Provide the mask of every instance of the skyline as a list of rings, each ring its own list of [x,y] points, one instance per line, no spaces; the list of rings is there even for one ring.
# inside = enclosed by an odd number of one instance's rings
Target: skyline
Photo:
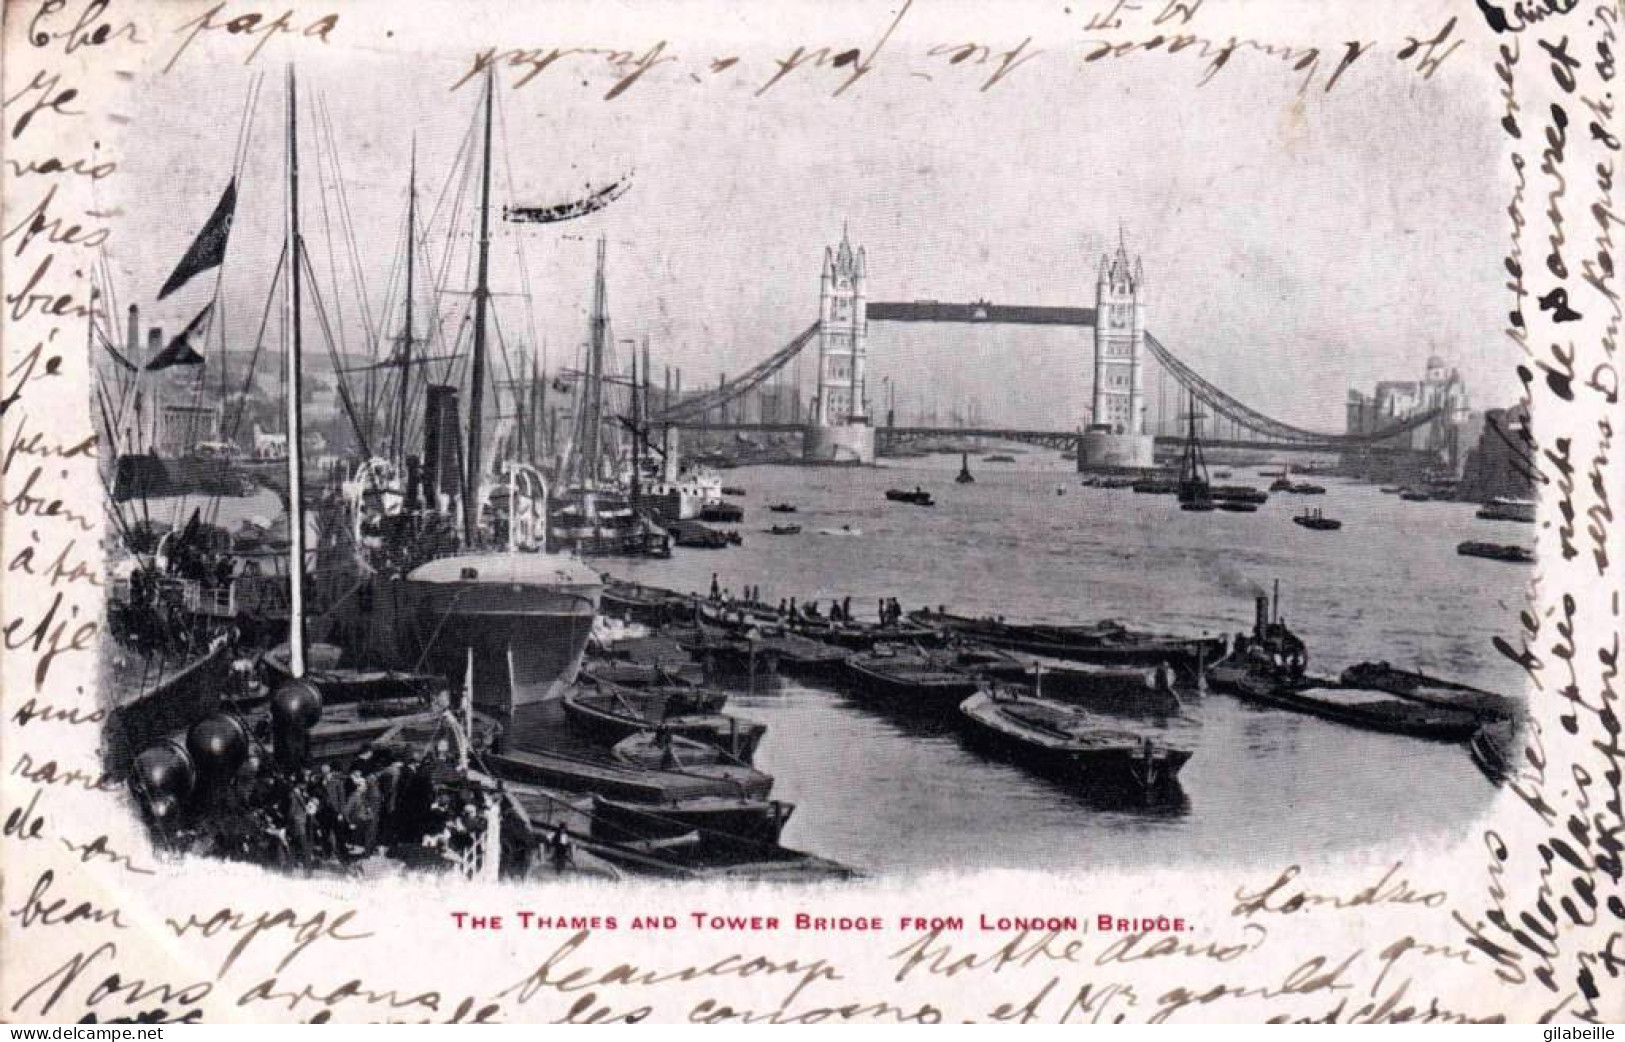
[[[1098,260],[1125,230],[1130,253],[1145,259],[1151,330],[1192,367],[1241,400],[1289,422],[1337,432],[1347,391],[1417,376],[1432,353],[1461,368],[1476,408],[1506,404],[1515,396],[1515,352],[1501,334],[1495,254],[1494,133],[1467,81],[1366,76],[1308,101],[1283,88],[1279,69],[1241,66],[1193,96],[1185,85],[1112,65],[1090,68],[1087,93],[1067,102],[1068,76],[1013,77],[944,124],[930,96],[860,89],[837,103],[809,107],[804,96],[771,94],[734,107],[683,98],[657,69],[612,105],[591,91],[498,89],[498,158],[493,205],[548,205],[629,174],[632,188],[604,212],[560,226],[493,225],[493,289],[513,291],[512,239],[523,238],[537,333],[557,371],[587,334],[594,239],[609,239],[609,302],[616,338],[651,338],[657,379],[665,365],[682,368],[687,389],[745,369],[789,341],[815,317],[822,251],[840,240],[843,224],[869,257],[871,299],[1091,306]],[[183,68],[148,85],[129,134],[167,146],[126,152],[112,187],[130,218],[111,248],[122,304],[139,300],[144,323],[179,329],[205,290],[152,307],[150,295],[206,216],[231,172],[224,128],[235,128],[252,75],[267,72],[224,285],[233,351],[248,347],[280,240],[280,75],[269,65]],[[437,54],[410,65],[378,53],[340,74],[320,61],[301,65],[302,93],[326,99],[375,318],[404,221],[407,159],[416,136],[422,204],[433,205],[479,97],[473,86],[446,94],[459,60]],[[900,387],[899,401],[980,399],[984,415],[1014,425],[1071,428],[1085,419],[1093,345],[1085,330],[871,327],[870,400],[878,413],[883,377]],[[1404,134],[1414,147],[1399,151],[1369,137],[1375,108],[1387,135]],[[357,305],[345,300],[347,349],[361,351]],[[505,330],[529,327],[510,299],[497,299]],[[323,271],[327,245],[307,226],[312,261]],[[1029,118],[1042,108],[1076,115],[1068,126]],[[307,187],[306,221],[316,218],[317,191]],[[1290,99],[1283,112],[1259,104],[1259,97]]]

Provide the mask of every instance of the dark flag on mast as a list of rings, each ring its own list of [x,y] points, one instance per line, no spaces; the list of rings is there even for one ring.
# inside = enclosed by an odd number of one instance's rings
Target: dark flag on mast
[[[160,291],[157,299],[161,300],[180,288],[197,274],[219,265],[223,262],[233,218],[236,199],[235,179],[226,189],[209,219]]]
[[[197,315],[182,332],[172,339],[167,346],[149,361],[145,367],[146,371],[154,371],[181,365],[202,365],[205,359],[192,345],[193,338],[197,336],[213,310],[214,301],[210,301]]]

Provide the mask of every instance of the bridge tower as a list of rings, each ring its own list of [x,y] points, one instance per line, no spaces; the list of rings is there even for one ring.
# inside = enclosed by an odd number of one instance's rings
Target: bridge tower
[[[838,248],[826,248],[821,277],[818,341],[818,389],[815,412],[804,434],[804,457],[812,461],[873,463],[875,438],[867,413],[867,311],[866,254],[861,247],[854,251],[845,228]]]
[[[1144,374],[1144,346],[1147,297],[1142,259],[1136,258],[1131,262],[1122,237],[1114,257],[1102,256],[1096,287],[1092,413],[1091,424],[1085,433],[1078,459],[1079,470],[1110,468],[1148,468],[1154,465],[1154,437],[1145,433]]]

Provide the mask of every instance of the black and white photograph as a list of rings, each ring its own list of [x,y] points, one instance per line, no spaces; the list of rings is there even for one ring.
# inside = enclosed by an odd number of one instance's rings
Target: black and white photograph
[[[1538,974],[1504,895],[1563,865],[1588,873],[1564,906],[1617,885],[1617,719],[1609,661],[1611,409],[1616,418],[1612,67],[1617,6],[1453,3],[1306,6],[1268,0],[1032,4],[1008,14],[945,0],[754,5],[325,4],[7,4],[6,52],[65,64],[7,75],[7,325],[4,563],[38,588],[6,609],[8,734],[31,742],[54,726],[69,744],[12,744],[6,836],[24,835],[40,795],[93,805],[103,840],[61,835],[69,855],[143,867],[138,892],[208,884],[331,915],[368,894],[461,944],[492,902],[586,915],[606,945],[638,909],[806,910],[834,933],[885,894],[876,960],[982,938],[1170,930],[1165,949],[1215,972],[1270,939],[1272,966],[1334,960],[1314,916],[1426,917],[1438,929],[1400,948],[1361,939],[1375,1004],[1399,956],[1451,963],[1434,1008],[1469,1014],[1473,974]],[[49,922],[69,897],[53,875],[12,916]],[[1137,1019],[1205,1012],[1140,986]],[[1267,1016],[1263,1001],[1204,1011],[1218,1020]],[[1292,1017],[1329,1016],[1287,979]],[[1584,986],[1547,1004],[1574,1014]]]
[[[1064,124],[1026,120],[992,96],[951,139],[908,140],[914,105],[763,116],[760,135],[697,108],[660,135],[628,133],[604,106],[537,106],[513,84],[527,73],[493,60],[444,97],[414,97],[415,70],[369,69],[366,91],[322,68],[199,70],[162,87],[163,145],[140,160],[140,256],[107,255],[94,339],[113,531],[110,665],[122,696],[109,738],[154,837],[178,852],[253,860],[307,873],[445,869],[788,878],[958,868],[1189,864],[1452,833],[1487,805],[1522,714],[1518,670],[1491,647],[1491,628],[1528,576],[1536,495],[1524,415],[1497,317],[1461,306],[1497,280],[1450,261],[1477,248],[1493,123],[1466,133],[1448,110],[1406,111],[1406,85],[1350,84],[1368,103],[1323,115],[1296,151],[1277,155],[1251,112],[1250,71],[1217,89],[1185,131],[1127,69],[1111,70]],[[1420,186],[1367,131],[1377,107],[1408,140]],[[1395,206],[1395,183],[1425,196]]]

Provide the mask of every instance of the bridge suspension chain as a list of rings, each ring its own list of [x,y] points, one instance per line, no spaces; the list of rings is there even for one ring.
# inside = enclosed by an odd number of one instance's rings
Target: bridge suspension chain
[[[786,345],[733,380],[701,395],[673,406],[653,418],[654,424],[675,423],[695,420],[712,410],[732,402],[759,385],[794,359],[815,337],[819,329],[819,323],[815,322]]]
[[[1145,343],[1157,360],[1173,378],[1210,408],[1250,431],[1287,441],[1311,442],[1351,446],[1375,444],[1418,429],[1437,420],[1442,410],[1435,408],[1370,433],[1358,435],[1322,433],[1290,425],[1267,416],[1237,400],[1208,381],[1184,363],[1150,333],[1146,332]]]

